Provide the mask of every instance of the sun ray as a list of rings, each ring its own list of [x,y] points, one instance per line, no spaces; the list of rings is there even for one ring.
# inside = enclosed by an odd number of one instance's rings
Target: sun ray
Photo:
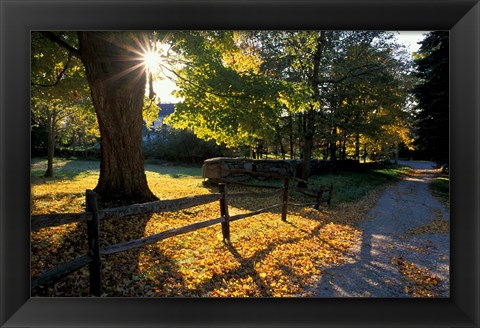
[[[111,76],[108,80],[110,82],[111,82],[115,81],[132,72],[140,68],[142,70],[144,70],[143,63],[140,63],[133,66],[118,73]],[[141,71],[136,75],[141,76],[142,71]]]

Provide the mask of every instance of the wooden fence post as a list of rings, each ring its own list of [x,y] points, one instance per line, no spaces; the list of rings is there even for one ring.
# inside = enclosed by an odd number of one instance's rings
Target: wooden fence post
[[[288,203],[289,187],[289,179],[288,177],[284,179],[284,186],[282,206],[282,221],[286,222],[287,218]]]
[[[316,203],[314,207],[314,209],[318,210],[323,199],[324,186],[322,185],[321,184],[319,191],[317,193],[316,199]]]
[[[222,222],[222,229],[223,241],[226,242],[230,242],[230,225],[228,208],[227,189],[225,183],[219,183],[219,191],[222,195],[221,199],[220,200],[220,213],[223,218],[224,216],[225,222]]]
[[[99,235],[99,226],[98,203],[98,198],[96,193],[91,190],[86,190],[86,199],[87,211],[92,213],[92,216],[87,221],[88,242],[89,250],[89,255],[92,259],[89,265],[90,285],[90,294],[96,296],[101,296],[101,265]]]

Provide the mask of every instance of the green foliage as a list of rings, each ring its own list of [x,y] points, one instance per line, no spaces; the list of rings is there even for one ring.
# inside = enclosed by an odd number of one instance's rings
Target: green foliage
[[[255,45],[249,42],[248,35],[240,32],[214,31],[210,32],[186,32],[176,35],[177,41],[176,48],[180,55],[187,64],[183,65],[177,73],[178,77],[177,84],[179,88],[177,95],[185,100],[176,105],[175,113],[167,119],[168,124],[181,129],[186,128],[190,129],[199,137],[205,140],[214,140],[218,143],[233,147],[241,145],[256,145],[258,140],[267,137],[274,132],[280,111],[277,101],[278,91],[281,85],[264,74],[260,74],[260,67],[261,61],[256,52]]]
[[[150,129],[155,121],[156,120],[158,119],[158,114],[160,110],[160,107],[155,103],[156,98],[150,99],[146,98],[145,96],[144,103],[142,113],[143,119],[147,128]]]
[[[40,32],[32,32],[31,73],[31,106],[32,130],[36,132],[32,134],[32,140],[33,148],[41,148],[42,144],[47,144],[47,137],[51,136],[55,141],[65,145],[67,144],[72,146],[93,144],[99,135],[97,122],[94,109],[90,97],[90,90],[85,75],[85,71],[82,62],[65,49],[48,39]],[[58,34],[64,42],[74,45],[78,42],[75,33],[68,32]],[[45,129],[45,132],[40,132],[40,129]]]
[[[261,31],[253,32],[212,31],[176,32],[172,40],[173,47],[181,59],[177,71],[178,96],[185,100],[177,104],[175,113],[166,121],[174,127],[191,129],[199,138],[216,141],[231,147],[248,146],[257,153],[266,145],[281,148],[282,156],[299,154],[310,156],[306,145],[314,144],[311,153],[324,156],[328,153],[334,159],[336,147],[343,152],[342,158],[349,154],[358,158],[360,146],[368,147],[369,151],[386,152],[401,144],[411,147],[411,141],[408,91],[412,83],[408,76],[409,61],[391,33],[379,31],[354,32],[344,31]],[[326,151],[329,146],[335,151]]]
[[[417,117],[417,131],[418,137],[416,142],[425,157],[436,161],[442,164],[449,164],[449,35],[448,31],[430,32],[421,43],[421,47],[415,60],[416,68],[416,75],[420,80],[413,90],[418,102],[417,108],[418,112]]]
[[[57,105],[61,103],[64,107],[79,105],[81,103],[88,104],[89,100],[90,90],[85,77],[85,71],[83,65],[80,60],[65,49],[48,39],[40,32],[32,32],[31,57],[31,69],[32,101],[34,104]],[[71,32],[58,34],[64,42],[75,44],[77,41],[76,34]]]
[[[31,115],[31,152],[32,156],[41,156],[46,155],[47,151],[47,139],[48,137],[47,132],[47,128],[44,123],[40,122],[35,122],[35,118]]]
[[[208,141],[202,140],[195,136],[192,131],[185,129],[181,130],[177,129],[173,129],[166,126],[163,126],[143,146],[145,158],[178,162],[193,163],[201,163],[208,158],[232,155],[225,146],[218,145],[212,140]]]

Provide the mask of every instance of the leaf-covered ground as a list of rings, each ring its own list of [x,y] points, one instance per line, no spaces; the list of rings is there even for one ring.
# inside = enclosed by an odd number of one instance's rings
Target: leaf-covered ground
[[[439,284],[440,280],[438,277],[433,274],[426,268],[420,268],[413,263],[405,260],[401,257],[395,257],[390,261],[400,272],[407,282],[406,286],[404,288],[405,293],[410,295],[414,297],[435,297],[435,286]]]
[[[269,212],[231,223],[231,245],[223,244],[220,224],[164,240],[155,244],[102,258],[102,276],[103,296],[160,297],[278,297],[313,296],[318,279],[325,267],[341,264],[349,259],[349,247],[361,238],[361,232],[354,226],[376,200],[377,192],[371,192],[356,202],[338,204],[318,211],[308,208],[293,208],[289,210],[287,222],[282,222],[280,212]],[[95,162],[85,164],[76,171],[64,169],[69,162],[58,165],[56,179],[41,179],[39,163],[32,165],[32,214],[85,211],[85,190],[94,188],[98,178],[98,170]],[[101,246],[113,244],[139,238],[189,224],[219,217],[219,204],[215,202],[181,211],[132,217],[116,220],[101,220]],[[31,234],[31,263],[32,277],[87,252],[86,228],[84,224],[71,224],[58,227],[45,228]],[[147,166],[147,177],[152,191],[161,199],[171,199],[217,191],[203,186],[199,168]],[[88,296],[88,269],[84,268],[52,286],[38,288],[31,293],[35,296]],[[262,208],[279,202],[279,196],[265,198],[232,200],[229,208],[232,215]],[[310,201],[299,195],[294,195],[292,202]],[[228,187],[231,192],[244,191],[246,187]]]

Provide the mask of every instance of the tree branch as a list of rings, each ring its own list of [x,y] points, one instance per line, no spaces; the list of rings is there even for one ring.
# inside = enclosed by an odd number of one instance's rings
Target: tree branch
[[[56,80],[56,81],[51,84],[47,84],[37,83],[32,81],[31,84],[33,86],[48,87],[52,87],[57,85],[63,77],[68,69],[73,55],[71,52],[69,52],[67,62],[63,68],[58,74]]]
[[[40,33],[42,34],[42,35],[58,45],[63,48],[70,52],[73,55],[80,59],[80,50],[72,46],[63,40],[55,34],[52,32],[44,31]]]
[[[371,64],[367,64],[362,66],[351,69],[344,75],[342,77],[335,79],[329,79],[321,80],[320,83],[323,84],[325,83],[330,84],[337,84],[349,79],[359,77],[361,76],[370,74],[381,69],[382,67],[381,65]],[[359,72],[354,72],[364,68],[369,68],[371,67],[373,68],[369,69],[363,70]]]

